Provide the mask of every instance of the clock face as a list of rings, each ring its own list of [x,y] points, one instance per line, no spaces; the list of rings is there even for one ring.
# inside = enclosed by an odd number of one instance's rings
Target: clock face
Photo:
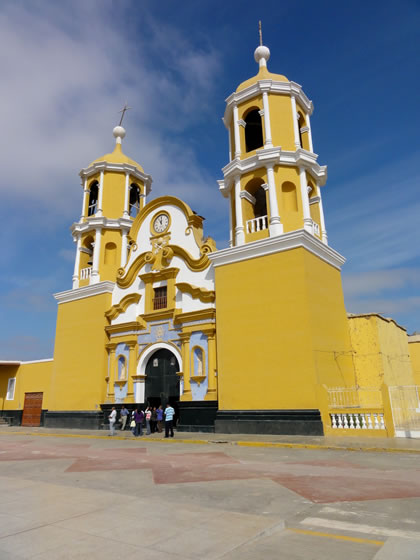
[[[155,219],[153,223],[153,227],[156,232],[160,233],[164,232],[167,228],[169,223],[169,219],[167,215],[165,214],[159,214]]]

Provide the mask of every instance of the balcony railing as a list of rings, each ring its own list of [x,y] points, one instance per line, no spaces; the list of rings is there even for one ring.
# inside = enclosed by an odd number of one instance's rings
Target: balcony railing
[[[163,309],[167,307],[167,296],[160,296],[162,297],[157,297],[153,298],[153,309],[156,310]]]
[[[267,229],[268,227],[268,216],[266,215],[264,216],[259,217],[249,220],[247,220],[246,225],[246,229],[248,234],[256,232]]]
[[[92,267],[86,267],[88,268],[81,269],[80,272],[80,280],[83,280],[90,279],[92,271]]]

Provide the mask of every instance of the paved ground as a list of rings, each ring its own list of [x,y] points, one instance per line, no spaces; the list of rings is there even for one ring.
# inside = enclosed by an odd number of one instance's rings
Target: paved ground
[[[315,448],[253,446],[257,437],[184,434],[172,440],[110,438],[99,432],[36,430],[0,429],[0,488],[2,503],[0,514],[0,560],[43,559],[112,559],[129,556],[151,560],[201,559],[246,560],[322,560],[339,557],[345,560],[420,560],[420,452],[418,442],[403,440],[399,450],[389,441],[381,444],[384,449],[398,452],[347,451],[346,441],[317,438],[258,438],[257,443],[320,446]],[[353,439],[352,447],[360,447],[357,441]],[[197,440],[207,444],[193,446]],[[248,446],[234,444],[243,440]],[[372,450],[376,441],[366,446]]]

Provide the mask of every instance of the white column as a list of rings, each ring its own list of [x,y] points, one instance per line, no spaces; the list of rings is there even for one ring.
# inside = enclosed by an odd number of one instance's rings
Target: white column
[[[266,165],[267,172],[269,203],[270,208],[269,229],[270,237],[279,235],[283,233],[283,227],[279,214],[277,197],[273,165]]]
[[[239,122],[238,123],[239,118],[238,109],[236,105],[235,104],[233,110],[234,132],[235,146],[235,150],[234,152],[235,158],[239,158],[241,155],[240,139]]]
[[[265,143],[264,147],[267,148],[272,147],[271,128],[270,117],[269,106],[268,95],[267,91],[263,91],[263,104],[264,116],[265,138]]]
[[[91,283],[94,284],[100,282],[99,267],[100,256],[101,242],[101,228],[96,228],[95,240],[93,254],[93,261],[91,277]]]
[[[77,240],[76,253],[74,269],[73,278],[72,276],[73,284],[73,289],[75,289],[79,287],[79,276],[80,258],[81,238],[81,234],[77,234]]]
[[[319,197],[319,202],[320,222],[321,222],[320,227],[321,225],[322,241],[327,245],[328,245],[328,241],[327,232],[325,224],[325,220],[324,216],[321,192],[319,185],[317,185],[317,193]]]
[[[242,245],[245,241],[243,221],[242,208],[242,201],[240,197],[241,188],[240,179],[239,175],[235,177],[235,212],[236,216],[235,239],[235,246]]]
[[[312,234],[313,234],[313,224],[312,219],[310,213],[309,199],[307,189],[306,172],[304,168],[300,166],[299,170],[300,176],[301,194],[303,213],[304,229]]]
[[[298,117],[296,105],[296,100],[294,95],[291,96],[292,111],[292,115],[294,131],[295,145],[296,149],[300,148],[301,147],[300,143],[299,128],[298,121]]]
[[[308,130],[308,137],[309,147],[309,151],[313,153],[313,146],[312,135],[311,131],[310,118],[309,114],[306,115],[306,119]]]
[[[127,247],[128,243],[127,232],[126,230],[122,230],[122,236],[121,257],[121,267],[124,268],[127,263]]]
[[[126,175],[125,184],[125,197],[124,208],[123,217],[129,217],[129,174],[127,171]]]
[[[100,176],[99,193],[98,206],[98,210],[96,214],[98,216],[102,216],[103,208],[102,210],[103,197],[103,193],[104,175],[104,171],[101,171]]]
[[[90,191],[87,187],[87,178],[85,178],[84,181],[83,195],[82,208],[81,216],[80,221],[83,221],[87,214],[87,204],[88,196]]]

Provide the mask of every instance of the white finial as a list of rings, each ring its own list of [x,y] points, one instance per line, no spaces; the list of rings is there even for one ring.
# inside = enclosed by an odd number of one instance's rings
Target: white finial
[[[116,139],[116,143],[119,144],[121,144],[123,138],[125,137],[126,133],[125,129],[122,126],[118,125],[113,130],[113,135]]]
[[[259,21],[259,34],[260,44],[257,48],[254,53],[254,57],[257,63],[259,63],[259,67],[266,67],[267,65],[267,61],[269,60],[270,56],[270,51],[267,47],[263,45],[262,38],[262,30],[261,21]]]

